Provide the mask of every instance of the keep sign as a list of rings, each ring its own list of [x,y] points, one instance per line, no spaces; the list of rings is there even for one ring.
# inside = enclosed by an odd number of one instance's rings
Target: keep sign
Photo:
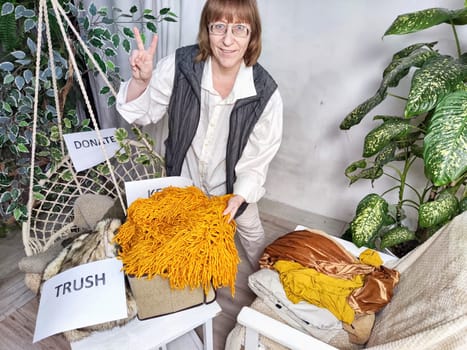
[[[65,134],[64,139],[71,159],[74,167],[77,172],[88,169],[103,162],[106,158],[102,148],[104,147],[108,157],[109,158],[113,157],[119,148],[118,142],[116,141],[115,134],[116,128],[111,128],[107,129],[99,130],[103,139],[99,139],[97,132],[93,131]]]
[[[129,207],[136,199],[141,198],[148,198],[156,192],[160,191],[164,188],[171,186],[176,187],[187,187],[193,185],[193,180],[180,176],[168,176],[170,177],[165,177],[150,179],[133,181],[129,182],[125,182],[125,191],[127,199],[127,207]]]

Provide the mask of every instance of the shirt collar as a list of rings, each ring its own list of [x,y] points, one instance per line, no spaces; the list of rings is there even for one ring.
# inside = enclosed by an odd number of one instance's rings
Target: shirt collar
[[[233,88],[231,92],[227,98],[226,97],[226,102],[233,102],[236,100],[253,96],[257,95],[256,91],[253,78],[253,70],[251,66],[249,67],[245,66],[244,62],[242,62]],[[201,82],[201,87],[206,90],[214,94],[219,94],[215,90],[213,86],[212,71],[212,62],[210,56],[205,62],[203,74]]]

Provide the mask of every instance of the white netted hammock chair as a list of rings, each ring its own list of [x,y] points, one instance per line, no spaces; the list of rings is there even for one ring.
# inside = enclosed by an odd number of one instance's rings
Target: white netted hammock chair
[[[125,215],[126,211],[123,194],[125,182],[152,178],[165,175],[162,158],[156,153],[152,151],[151,145],[143,138],[142,142],[128,139],[127,141],[132,153],[129,160],[125,163],[120,163],[114,158],[109,158],[87,93],[62,20],[63,18],[113,95],[116,96],[116,92],[76,29],[57,0],[50,1],[63,37],[75,77],[81,90],[88,113],[93,124],[103,152],[105,157],[109,174],[104,173],[98,166],[79,172],[75,171],[69,156],[66,152],[64,144],[61,113],[58,88],[48,16],[47,0],[39,0],[39,6],[36,67],[35,68],[35,86],[30,175],[29,193],[27,209],[28,215],[27,220],[23,223],[22,234],[25,252],[28,257],[45,251],[58,240],[79,232],[80,228],[73,223],[73,206],[76,199],[83,194],[96,194],[105,195],[119,201]],[[34,192],[34,176],[38,111],[39,80],[42,39],[41,35],[44,25],[48,49],[49,62],[52,74],[52,83],[57,114],[57,124],[60,135],[60,145],[63,158],[59,163],[53,165],[46,173],[46,178],[39,183],[41,187],[40,199],[35,199]],[[148,165],[143,165],[134,161],[143,151],[149,148],[157,161],[153,162]],[[61,176],[66,172],[73,176]]]

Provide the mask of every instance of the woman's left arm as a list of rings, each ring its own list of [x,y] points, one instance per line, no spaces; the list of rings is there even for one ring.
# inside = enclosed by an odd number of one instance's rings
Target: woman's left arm
[[[277,89],[271,97],[262,114],[255,126],[250,136],[247,144],[235,168],[236,174],[236,181],[234,184],[233,193],[242,197],[246,202],[251,203],[257,202],[265,193],[264,185],[266,178],[269,165],[279,149],[282,137],[283,111],[282,99]]]

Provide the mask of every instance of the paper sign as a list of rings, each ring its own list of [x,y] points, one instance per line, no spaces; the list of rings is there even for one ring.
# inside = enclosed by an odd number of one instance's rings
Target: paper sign
[[[170,177],[166,177],[151,179],[128,182],[125,182],[125,191],[127,199],[127,207],[129,207],[133,201],[139,198],[148,198],[154,193],[163,189],[163,188],[171,186],[184,188],[183,187],[193,186],[192,180],[184,177],[178,176],[172,176]]]
[[[63,272],[53,277],[44,283],[41,295],[33,341],[36,342],[42,339],[60,332],[120,319],[127,317],[127,309],[122,261],[112,258],[81,265]]]
[[[96,131],[87,131],[89,132],[84,132],[65,134],[64,139],[71,159],[74,167],[77,172],[88,169],[103,162],[106,158],[101,145],[101,141],[98,136]],[[107,129],[99,130],[102,137],[102,144],[106,151],[108,159],[109,158],[113,157],[119,148],[118,143],[115,138],[116,127]]]

